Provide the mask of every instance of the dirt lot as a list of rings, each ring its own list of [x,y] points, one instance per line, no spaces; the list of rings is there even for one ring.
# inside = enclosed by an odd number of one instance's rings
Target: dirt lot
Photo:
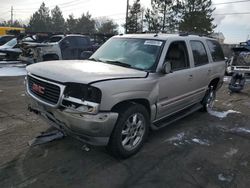
[[[159,131],[152,132],[146,144],[138,154],[126,160],[118,160],[111,157],[103,147],[91,147],[89,152],[82,148],[83,144],[69,137],[42,145],[29,147],[27,142],[43,131],[50,128],[35,115],[28,112],[26,108],[23,82],[25,77],[0,77],[0,84],[0,188],[21,187],[85,187],[97,188],[124,187],[138,187],[149,188],[154,187],[171,188],[175,187],[180,188],[209,188],[226,187],[248,188],[250,184],[250,90],[249,83],[242,93],[229,96],[225,84],[217,95],[216,110],[221,112],[225,111],[232,112],[226,118],[219,118],[214,115],[224,115],[213,111],[213,115],[206,113],[197,112]]]

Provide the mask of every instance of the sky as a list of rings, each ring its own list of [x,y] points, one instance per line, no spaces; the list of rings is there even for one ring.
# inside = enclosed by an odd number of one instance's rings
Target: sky
[[[123,32],[122,25],[125,21],[126,5],[127,0],[52,0],[0,0],[0,21],[6,20],[10,19],[11,6],[13,6],[14,19],[20,20],[25,23],[27,23],[32,14],[38,9],[42,2],[45,2],[46,6],[51,9],[58,5],[61,9],[65,18],[67,18],[69,14],[73,14],[76,18],[80,17],[82,13],[86,13],[87,11],[91,14],[93,18],[103,17],[107,17],[112,19],[119,24],[120,28],[120,32]],[[215,18],[214,22],[217,26],[214,32],[222,32],[225,37],[225,43],[238,43],[250,39],[250,0],[246,2],[242,2],[238,3],[235,1],[245,1],[243,0],[213,0],[213,5],[216,9],[213,14],[214,18]],[[150,7],[151,0],[141,0],[141,3],[145,8]],[[231,14],[232,13],[249,13],[247,14]],[[131,5],[133,2],[133,0],[129,0]],[[237,3],[227,3],[229,2],[235,2]],[[230,14],[232,15],[223,15],[225,14]],[[221,4],[226,3],[228,4]]]

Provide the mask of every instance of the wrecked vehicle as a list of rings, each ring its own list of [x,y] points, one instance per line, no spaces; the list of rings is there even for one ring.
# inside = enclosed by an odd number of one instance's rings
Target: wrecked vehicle
[[[75,35],[72,34],[68,35],[56,35],[51,37],[48,41],[41,43],[27,42],[23,42],[22,47],[21,45],[22,51],[22,53],[19,58],[20,60],[29,64],[30,64],[43,61],[60,60],[66,60],[81,59],[81,55],[83,51],[90,51],[92,52],[96,50],[92,45],[92,44],[89,37],[88,36],[80,35]]]
[[[243,73],[250,74],[250,41],[246,41],[248,42],[244,42],[240,43],[240,45],[233,48],[232,47],[233,55],[228,61],[226,72],[229,75],[237,72],[238,73]]]
[[[14,38],[12,39],[6,43],[4,45],[0,46],[0,60],[17,60],[19,56],[21,53],[21,49],[19,47],[18,43],[17,38]]]
[[[240,45],[233,48],[232,47],[233,55],[227,62],[226,74],[228,75],[232,75],[232,77],[228,87],[231,92],[239,92],[244,89],[245,81],[246,80],[245,75],[249,75],[250,73],[250,39],[249,41],[240,43]]]
[[[0,36],[0,46],[3,45],[12,39],[16,37],[13,35],[3,35],[5,36]]]
[[[221,87],[225,70],[224,55],[218,42],[214,39],[192,35],[146,34],[135,34],[114,36],[101,46],[88,60],[54,61],[34,64],[27,67],[26,89],[27,93],[29,110],[41,115],[48,123],[60,130],[86,143],[97,145],[107,145],[112,154],[118,157],[126,158],[138,152],[143,145],[148,135],[150,129],[157,130],[199,109],[207,111],[212,108],[217,90]]]

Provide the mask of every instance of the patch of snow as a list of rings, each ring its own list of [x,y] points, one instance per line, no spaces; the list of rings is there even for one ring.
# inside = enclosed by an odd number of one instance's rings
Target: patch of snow
[[[22,76],[27,74],[27,73],[25,69],[26,68],[12,67],[2,67],[4,68],[0,68],[0,76]]]
[[[26,94],[21,94],[22,97],[26,96],[24,95]]]
[[[0,61],[0,64],[15,64],[20,63],[20,61]]]
[[[0,132],[7,130],[5,129],[0,129]]]
[[[210,145],[208,141],[207,140],[203,140],[195,138],[191,140],[193,141],[193,142],[201,145],[205,145],[209,146]]]
[[[218,174],[218,179],[221,181],[225,181],[230,183],[233,179],[233,176],[230,175]]]
[[[231,110],[221,112],[212,110],[211,110],[207,112],[209,113],[209,114],[216,117],[220,118],[224,118],[227,117],[228,114],[233,113],[240,113],[242,112]]]
[[[164,142],[169,142],[180,141],[184,138],[185,134],[184,132],[180,133],[179,133],[175,136],[165,140]]]
[[[242,127],[236,127],[238,128],[234,128],[230,129],[231,132],[242,133],[250,133],[250,130],[246,128]]]
[[[91,151],[90,150],[90,148],[85,144],[84,144],[81,149],[87,152]]]
[[[224,158],[228,158],[233,156],[234,155],[238,152],[238,149],[232,148],[230,148],[230,151],[229,151],[224,154]]]

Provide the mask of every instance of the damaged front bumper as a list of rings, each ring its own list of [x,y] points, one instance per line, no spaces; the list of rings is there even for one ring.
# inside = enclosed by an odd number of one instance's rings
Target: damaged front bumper
[[[28,105],[29,110],[38,114],[42,116],[49,124],[62,131],[67,135],[74,137],[86,143],[93,145],[108,145],[109,139],[118,117],[118,113],[110,112],[100,112],[94,115],[86,114],[72,113],[64,109],[50,107],[38,102],[32,98],[27,94]]]

